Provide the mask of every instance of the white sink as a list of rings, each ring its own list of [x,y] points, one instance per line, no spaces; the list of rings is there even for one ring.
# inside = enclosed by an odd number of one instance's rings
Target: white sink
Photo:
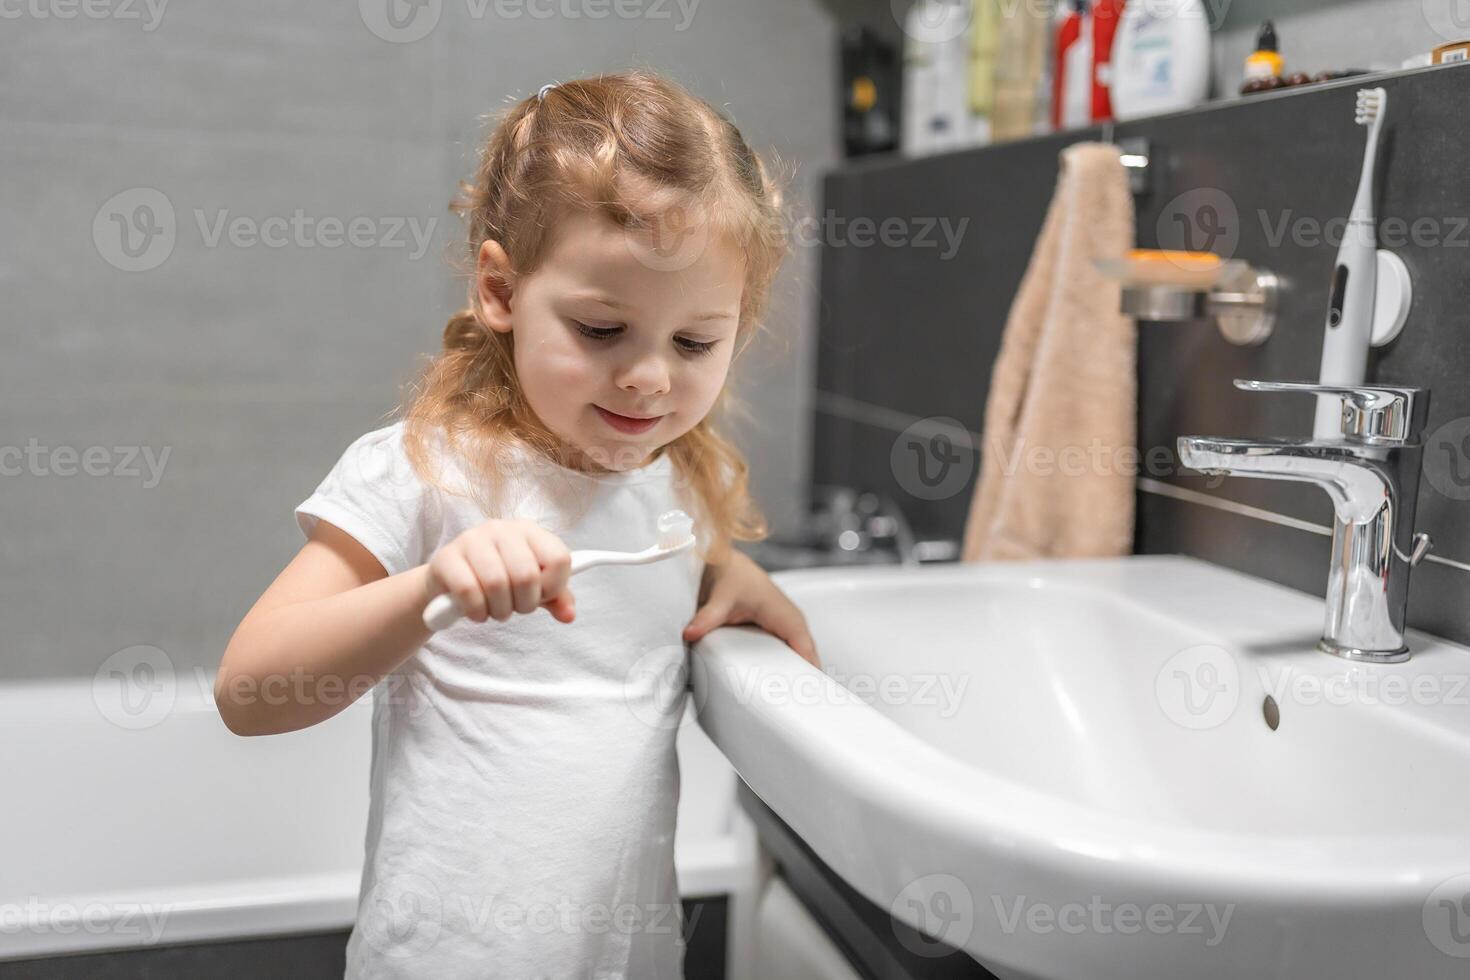
[[[898,919],[962,948],[1001,977],[1058,980],[1470,977],[1470,649],[1411,632],[1412,660],[1398,665],[1351,664],[1314,650],[1323,615],[1321,599],[1187,558],[1140,557],[1112,560],[799,571],[776,576],[807,616],[825,665],[820,672],[764,633],[748,628],[721,628],[695,648],[693,679],[701,723],[752,788],[847,882]],[[1267,694],[1280,711],[1275,731],[1265,719]]]

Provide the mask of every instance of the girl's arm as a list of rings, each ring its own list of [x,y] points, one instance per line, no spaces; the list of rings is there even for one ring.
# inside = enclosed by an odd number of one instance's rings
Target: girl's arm
[[[462,533],[435,553],[429,562],[391,576],[366,548],[340,528],[319,519],[307,543],[247,614],[229,643],[216,678],[214,698],[226,727],[240,735],[274,734],[301,729],[330,718],[359,698],[418,650],[431,634],[421,620],[426,602],[441,591],[453,594],[469,620],[505,622],[516,614],[530,614],[544,606],[557,621],[572,622],[576,603],[568,586],[570,553],[558,537],[528,521],[491,520]]]
[[[237,735],[277,734],[305,728],[330,718],[351,704],[414,653],[431,634],[420,618],[429,593],[429,565],[421,565],[391,577],[369,551],[347,533],[325,521],[318,521],[308,541],[249,611],[232,636],[217,674],[213,693],[224,724]]]

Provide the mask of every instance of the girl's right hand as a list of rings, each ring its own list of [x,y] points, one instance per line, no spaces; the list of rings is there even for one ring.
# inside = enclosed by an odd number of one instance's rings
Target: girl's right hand
[[[427,587],[430,599],[444,592],[452,594],[466,617],[478,623],[490,618],[504,623],[514,613],[529,614],[544,605],[556,620],[570,624],[575,616],[575,598],[567,586],[570,569],[570,551],[557,536],[532,522],[521,520],[490,520],[457,536],[436,553],[429,562]]]

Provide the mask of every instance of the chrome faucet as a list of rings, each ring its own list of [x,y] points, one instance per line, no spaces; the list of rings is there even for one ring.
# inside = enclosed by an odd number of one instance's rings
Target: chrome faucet
[[[1410,569],[1422,559],[1432,545],[1427,535],[1412,533],[1422,454],[1421,434],[1427,417],[1428,391],[1418,388],[1374,385],[1341,386],[1306,383],[1235,380],[1237,388],[1260,392],[1300,392],[1341,399],[1341,438],[1293,440],[1245,440],[1186,435],[1177,441],[1183,465],[1212,474],[1308,482],[1318,485],[1332,498],[1335,514],[1327,588],[1325,625],[1318,649],[1349,660],[1382,663],[1400,662],[1409,659],[1404,632]]]

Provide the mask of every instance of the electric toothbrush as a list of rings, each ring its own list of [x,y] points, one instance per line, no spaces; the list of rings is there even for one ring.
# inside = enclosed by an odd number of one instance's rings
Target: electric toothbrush
[[[1357,94],[1355,122],[1368,128],[1362,171],[1356,195],[1343,235],[1336,262],[1327,317],[1319,379],[1322,384],[1352,385],[1364,382],[1374,312],[1377,268],[1376,226],[1373,208],[1376,160],[1387,99],[1384,88],[1360,89]],[[1319,396],[1314,426],[1315,438],[1335,438],[1341,435],[1341,399],[1336,396]]]
[[[599,550],[579,550],[571,553],[569,577],[601,565],[636,565],[661,561],[686,550],[695,543],[692,518],[682,510],[674,510],[661,515],[657,523],[658,537],[656,544],[640,552],[623,552]],[[423,621],[426,627],[436,632],[450,626],[464,614],[453,596],[446,593],[437,596],[428,603],[423,614]]]

